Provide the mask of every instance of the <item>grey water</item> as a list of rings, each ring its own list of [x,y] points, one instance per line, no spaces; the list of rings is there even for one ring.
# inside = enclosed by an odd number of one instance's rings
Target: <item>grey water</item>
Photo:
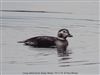
[[[2,32],[2,39],[0,43],[0,44],[2,48],[2,61],[0,62],[2,67],[2,73],[5,75],[9,74],[11,75],[18,74],[23,74],[23,72],[75,72],[79,74],[79,75],[83,74],[83,75],[87,74],[94,75],[99,75],[99,63],[100,65],[99,58],[99,23],[98,14],[93,14],[95,15],[89,14],[87,16],[86,12],[84,15],[84,13],[76,14],[72,12],[70,13],[66,13],[48,12],[43,13],[39,12],[27,12],[29,11],[24,12],[20,11],[16,12],[17,10],[15,12],[11,11],[11,12],[6,11],[2,11],[2,15],[0,16],[2,23],[2,25],[0,25],[0,29]],[[26,46],[22,44],[16,43],[19,41],[27,39],[31,37],[38,36],[38,35],[55,36],[57,35],[57,30],[64,28],[69,29],[70,33],[74,36],[71,38],[67,38],[67,39],[69,42],[68,50],[69,52],[69,56],[60,57],[58,56],[56,48],[34,48]],[[90,8],[88,11],[91,10]]]

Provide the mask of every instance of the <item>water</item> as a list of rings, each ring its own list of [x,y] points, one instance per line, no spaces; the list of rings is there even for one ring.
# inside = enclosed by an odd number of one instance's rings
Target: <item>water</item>
[[[2,17],[1,16],[2,24],[1,28],[2,34],[2,41],[0,44],[2,47],[2,60],[0,63],[2,63],[2,73],[7,75],[8,74],[12,75],[17,74],[23,74],[23,72],[70,72],[68,73],[74,72],[79,74],[99,74],[99,63],[100,65],[99,58],[99,41],[98,43],[99,37],[99,30],[98,32],[99,26],[99,21],[96,15],[82,14],[84,13],[79,14],[67,13],[45,13],[31,12],[31,13],[27,11],[28,12],[5,12],[4,10]],[[68,38],[69,43],[68,50],[70,54],[69,55],[69,56],[60,57],[58,56],[56,48],[34,48],[26,46],[22,44],[16,43],[19,41],[27,39],[34,36],[43,35],[55,36],[57,35],[57,31],[62,28],[67,28],[73,36],[73,38]]]

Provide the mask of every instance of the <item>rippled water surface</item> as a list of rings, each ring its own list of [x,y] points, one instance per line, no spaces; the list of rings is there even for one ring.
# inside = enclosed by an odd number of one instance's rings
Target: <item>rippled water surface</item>
[[[31,12],[31,13],[27,11],[25,12],[7,12],[3,11],[3,16],[1,17],[2,23],[1,29],[2,31],[2,39],[3,39],[0,45],[2,45],[2,59],[3,57],[1,64],[2,62],[2,72],[5,74],[21,74],[24,72],[76,72],[80,74],[98,74],[99,72],[99,46],[98,42],[99,38],[98,37],[99,33],[98,29],[99,25],[98,23],[99,21],[96,17],[95,19],[95,15],[89,15],[73,14],[73,12],[71,13],[45,13]],[[69,42],[68,50],[69,54],[69,56],[60,57],[58,56],[56,48],[35,48],[29,47],[19,43],[17,43],[18,41],[27,39],[28,38],[40,35],[44,35],[55,36],[57,35],[57,31],[62,28],[67,28],[73,36],[73,38],[67,38]]]

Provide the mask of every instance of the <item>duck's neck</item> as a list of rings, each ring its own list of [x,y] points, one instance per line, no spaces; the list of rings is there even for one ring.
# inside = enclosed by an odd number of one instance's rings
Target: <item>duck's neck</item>
[[[62,38],[58,37],[58,39],[62,40],[66,40],[66,38]]]

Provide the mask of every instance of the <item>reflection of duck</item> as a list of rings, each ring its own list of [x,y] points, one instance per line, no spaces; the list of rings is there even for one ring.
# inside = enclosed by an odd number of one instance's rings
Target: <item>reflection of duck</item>
[[[25,43],[23,44],[35,47],[45,47],[43,48],[47,47],[45,48],[56,46],[58,51],[60,52],[61,50],[61,53],[63,49],[63,51],[67,49],[66,48],[68,45],[68,41],[66,39],[67,37],[71,37],[73,36],[69,33],[68,29],[62,29],[58,31],[58,37],[48,36],[38,36],[28,39],[24,41],[20,41],[17,43]]]

